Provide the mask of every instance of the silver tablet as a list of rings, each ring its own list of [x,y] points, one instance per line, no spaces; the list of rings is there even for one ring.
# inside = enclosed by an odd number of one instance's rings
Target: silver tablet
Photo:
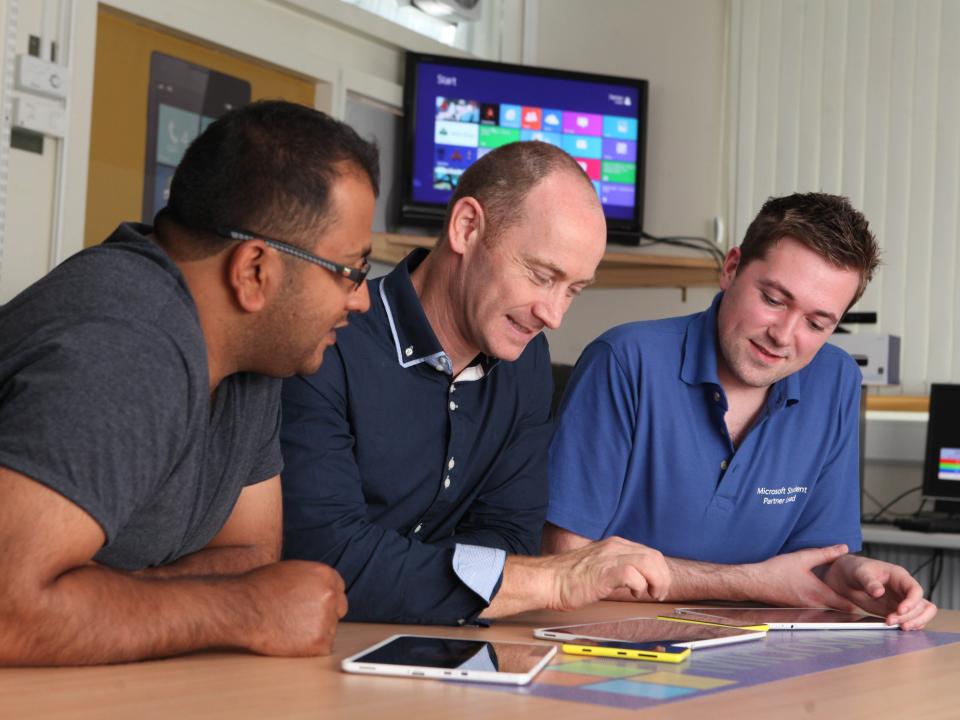
[[[637,643],[651,643],[694,648],[763,639],[766,633],[762,631],[687,622],[679,622],[646,617],[638,617],[606,622],[534,629],[534,636],[542,639],[568,641],[578,638],[597,640],[610,640]]]
[[[697,608],[676,608],[674,614],[681,618],[739,626],[765,624],[771,630],[806,630],[837,629],[850,630],[871,629],[886,630],[899,628],[898,624],[888,625],[882,617],[847,612],[824,608],[764,608],[742,607],[701,607]]]
[[[528,684],[558,651],[554,646],[523,643],[409,635],[395,635],[342,661],[342,669],[347,672],[382,675],[416,677],[521,685]]]

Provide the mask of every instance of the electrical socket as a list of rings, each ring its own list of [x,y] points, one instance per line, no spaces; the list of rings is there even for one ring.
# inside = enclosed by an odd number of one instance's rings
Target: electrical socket
[[[70,83],[70,74],[68,68],[28,55],[17,55],[16,74],[16,89],[24,91],[59,99],[65,99],[69,93]]]

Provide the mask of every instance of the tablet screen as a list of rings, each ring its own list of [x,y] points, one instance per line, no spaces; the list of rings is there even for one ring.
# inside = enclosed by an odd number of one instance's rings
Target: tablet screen
[[[823,608],[736,608],[714,607],[712,608],[678,608],[676,612],[679,616],[739,625],[753,625],[764,624],[773,626],[787,623],[796,625],[813,624],[820,625],[829,624],[872,625],[884,622],[883,618],[874,616]]]
[[[453,670],[480,671],[519,674],[529,674],[555,650],[549,646],[533,644],[415,636],[399,636],[384,644],[354,658],[352,662],[374,665],[410,666]]]
[[[748,631],[740,628],[722,627],[648,618],[630,618],[622,620],[581,625],[547,628],[536,631],[535,635],[542,638],[567,640],[576,637],[625,641],[630,643],[683,644],[693,647],[700,643],[717,644],[732,640],[760,638],[764,633]]]

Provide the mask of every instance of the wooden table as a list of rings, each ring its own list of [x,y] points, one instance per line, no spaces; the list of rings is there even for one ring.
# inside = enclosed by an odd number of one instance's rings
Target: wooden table
[[[350,718],[438,720],[442,718],[552,720],[635,717],[710,720],[788,718],[960,718],[960,643],[824,672],[667,704],[640,712],[493,691],[471,685],[429,680],[348,675],[339,671],[339,660],[395,632],[531,641],[531,628],[664,612],[665,606],[602,602],[571,615],[541,611],[498,623],[490,629],[341,624],[333,657],[292,659],[258,657],[239,653],[200,653],[173,659],[105,667],[0,670],[0,719],[9,720],[24,718],[231,718]],[[960,611],[941,612],[928,629],[960,632]]]

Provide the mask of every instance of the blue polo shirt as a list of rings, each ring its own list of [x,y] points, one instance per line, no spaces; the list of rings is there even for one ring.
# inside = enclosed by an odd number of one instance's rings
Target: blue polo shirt
[[[385,278],[370,282],[371,308],[367,314],[352,317],[349,326],[337,332],[337,344],[327,350],[319,372],[284,381],[281,438],[285,467],[282,477],[285,557],[320,561],[334,566],[346,581],[350,620],[448,624],[471,622],[486,608],[499,583],[506,553],[537,554],[547,505],[546,456],[551,430],[550,403],[553,386],[546,338],[539,334],[513,363],[480,356],[456,377],[425,315],[409,275],[428,253],[415,250]]]
[[[736,451],[723,422],[728,403],[717,375],[716,315],[721,293],[707,311],[689,316],[623,325],[606,332],[586,348],[578,362],[561,406],[549,455],[550,500],[548,521],[592,540],[615,534],[654,547],[668,556],[721,563],[749,563],[803,548],[845,543],[854,551],[860,550],[859,473],[859,405],[861,374],[855,362],[841,350],[827,343],[806,367],[772,385],[761,413]]]

